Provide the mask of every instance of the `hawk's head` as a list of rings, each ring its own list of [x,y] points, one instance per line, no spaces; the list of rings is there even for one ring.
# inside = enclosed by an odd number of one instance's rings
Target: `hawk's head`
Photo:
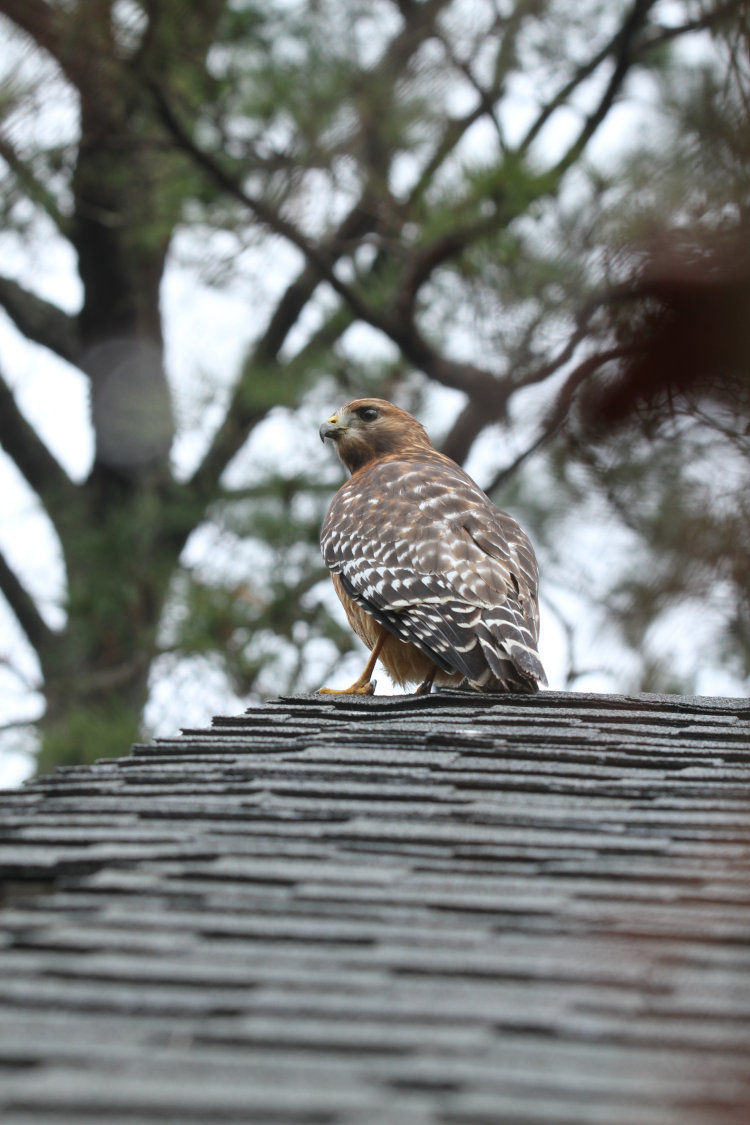
[[[319,431],[322,441],[328,439],[333,442],[344,465],[353,473],[371,462],[389,454],[407,453],[413,450],[433,448],[427,433],[422,426],[413,416],[388,401],[376,398],[354,399],[341,407],[322,424]]]

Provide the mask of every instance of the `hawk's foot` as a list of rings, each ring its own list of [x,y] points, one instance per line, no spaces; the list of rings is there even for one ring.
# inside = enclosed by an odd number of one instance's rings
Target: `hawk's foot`
[[[377,681],[368,681],[358,680],[347,688],[337,689],[322,687],[318,690],[317,694],[347,695],[372,695],[375,691]]]
[[[430,673],[416,689],[414,693],[416,695],[426,695],[430,694],[433,685],[433,681],[437,671],[437,668],[433,668],[432,672]]]

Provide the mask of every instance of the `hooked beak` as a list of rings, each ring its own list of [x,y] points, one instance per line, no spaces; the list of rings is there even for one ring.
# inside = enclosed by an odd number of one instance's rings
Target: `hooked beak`
[[[338,440],[346,429],[346,425],[340,421],[337,414],[333,414],[329,419],[320,426],[319,431],[320,437],[323,442],[327,439],[334,441]]]

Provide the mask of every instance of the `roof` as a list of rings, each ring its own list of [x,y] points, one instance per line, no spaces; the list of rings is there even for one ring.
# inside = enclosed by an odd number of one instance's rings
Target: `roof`
[[[301,697],[276,701],[198,730],[133,748],[131,756],[58,772],[0,796],[0,875],[7,895],[0,916],[0,1111],[4,1125],[287,1123],[320,1125],[747,1125],[750,1110],[750,700],[565,694],[495,697],[442,692],[429,697]]]

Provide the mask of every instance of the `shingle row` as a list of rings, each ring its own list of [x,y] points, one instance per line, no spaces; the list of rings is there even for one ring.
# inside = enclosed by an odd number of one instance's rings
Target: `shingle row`
[[[129,757],[61,771],[0,798],[0,876],[6,893],[0,917],[0,1111],[4,1125],[124,1125],[283,1122],[325,1125],[747,1125],[750,1113],[750,701],[559,694],[491,699],[445,691],[430,697],[300,698],[277,701],[180,736],[135,748]]]

